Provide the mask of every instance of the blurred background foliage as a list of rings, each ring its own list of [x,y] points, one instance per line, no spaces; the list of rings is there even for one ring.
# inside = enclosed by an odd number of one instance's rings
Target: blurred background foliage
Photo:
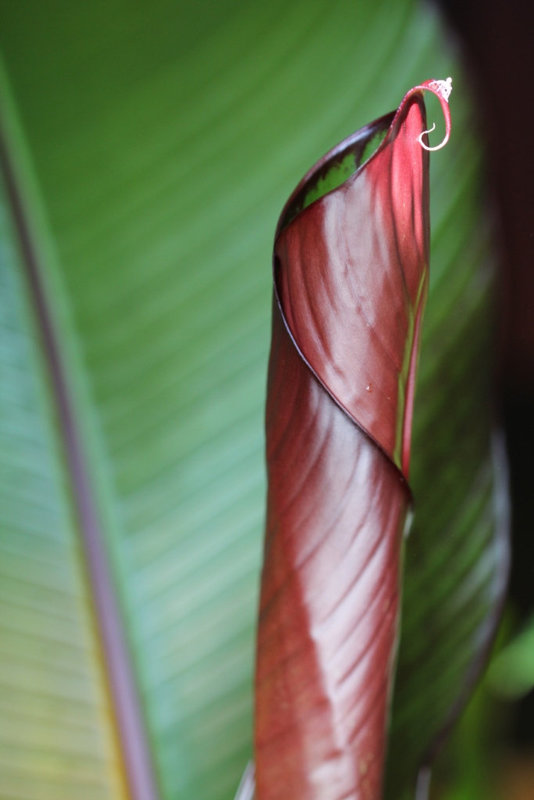
[[[449,283],[446,263],[456,263],[459,276],[467,249],[476,269],[459,289],[486,295],[495,258],[488,244],[488,219],[483,205],[474,108],[457,50],[434,8],[408,0],[259,2],[171,0],[98,0],[88,3],[0,0],[2,125],[24,203],[26,221],[39,253],[46,301],[56,333],[124,625],[161,798],[231,799],[251,750],[253,640],[264,509],[263,410],[270,309],[272,239],[279,210],[298,179],[324,151],[364,123],[396,107],[406,89],[426,78],[454,75],[457,90],[451,101],[457,142],[432,160],[433,268],[429,315],[440,338],[440,293]],[[65,435],[5,180],[0,197],[1,266],[0,287],[0,574],[0,717],[0,796],[4,798],[112,798],[128,796],[82,541],[64,449]],[[524,695],[532,686],[532,622],[517,640],[502,648],[437,768],[436,796],[450,800],[513,800],[506,782],[529,768],[509,767],[503,741],[513,727],[511,705],[497,698]],[[488,349],[490,318],[484,315],[483,336],[472,336],[471,356]],[[525,611],[511,608],[503,641],[525,622]],[[472,305],[454,306],[456,295],[445,288],[457,329]],[[478,391],[487,386],[489,363],[486,359]],[[437,362],[427,344],[427,372]],[[433,422],[425,437],[441,439]],[[451,398],[437,400],[438,416]]]

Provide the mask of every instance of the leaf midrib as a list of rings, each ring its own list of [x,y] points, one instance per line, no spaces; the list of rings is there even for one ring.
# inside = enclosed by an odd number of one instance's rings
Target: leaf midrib
[[[130,796],[134,800],[159,800],[159,794],[142,711],[118,600],[115,590],[96,499],[92,484],[66,367],[62,355],[52,309],[43,278],[46,267],[31,220],[30,205],[26,200],[19,174],[18,154],[11,132],[13,127],[9,118],[12,108],[7,104],[0,108],[0,170],[4,180],[28,292],[31,302],[48,378],[48,385],[54,408],[76,526],[82,542],[94,611],[106,672],[106,681],[114,714],[114,720]]]

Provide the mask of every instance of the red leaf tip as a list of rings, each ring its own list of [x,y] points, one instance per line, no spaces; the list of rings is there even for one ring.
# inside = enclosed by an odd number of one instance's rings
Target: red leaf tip
[[[427,145],[423,140],[423,137],[435,130],[435,122],[430,129],[424,131],[419,135],[418,140],[421,145],[425,150],[433,152],[442,149],[447,143],[450,137],[451,123],[450,110],[448,102],[452,89],[452,77],[449,76],[446,80],[438,79],[429,80],[411,90],[406,96],[407,97],[415,91],[426,90],[430,91],[439,99],[445,120],[446,128],[445,136],[441,142],[434,146]]]

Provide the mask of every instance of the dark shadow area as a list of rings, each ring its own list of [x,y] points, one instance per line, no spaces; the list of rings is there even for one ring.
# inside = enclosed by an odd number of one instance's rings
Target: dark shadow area
[[[534,50],[532,43],[534,12],[531,4],[516,0],[504,4],[498,0],[441,0],[440,4],[463,47],[464,58],[480,101],[481,126],[488,151],[488,185],[497,206],[501,252],[499,358],[497,377],[498,400],[507,436],[510,470],[513,515],[512,524],[513,557],[509,596],[520,622],[526,620],[534,611],[534,565],[532,535],[534,528],[533,478],[534,420],[534,154],[530,139],[534,124],[534,106],[532,102],[532,79],[534,75]],[[534,740],[534,692],[516,704],[511,728],[512,744],[520,749],[532,747]]]

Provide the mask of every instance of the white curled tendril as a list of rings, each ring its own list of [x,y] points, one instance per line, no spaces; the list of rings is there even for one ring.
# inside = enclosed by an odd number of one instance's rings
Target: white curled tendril
[[[452,91],[452,78],[449,77],[445,80],[437,80],[429,81],[424,88],[427,88],[448,104],[449,97]],[[425,150],[433,152],[441,149],[447,144],[449,137],[449,130],[447,130],[445,137],[438,145],[432,146],[427,145],[423,140],[423,136],[433,132],[437,126],[433,123],[431,128],[422,132],[418,137],[418,141]]]

